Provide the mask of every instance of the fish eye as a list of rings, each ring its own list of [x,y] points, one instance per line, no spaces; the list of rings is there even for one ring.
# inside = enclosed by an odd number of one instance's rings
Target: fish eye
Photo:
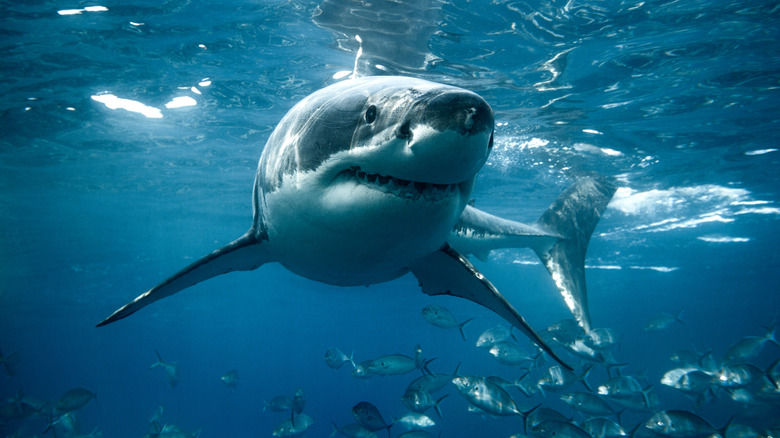
[[[375,105],[372,105],[367,108],[365,115],[365,119],[368,124],[370,124],[374,122],[376,118],[377,114],[377,109]]]

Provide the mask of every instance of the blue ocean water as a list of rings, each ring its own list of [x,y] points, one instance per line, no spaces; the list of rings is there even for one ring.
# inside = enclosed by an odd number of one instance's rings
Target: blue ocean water
[[[212,2],[170,1],[33,1],[1,3],[0,34],[0,348],[17,372],[12,376],[0,367],[2,407],[19,406],[20,399],[42,409],[18,419],[3,410],[0,432],[13,437],[42,436],[50,420],[46,407],[72,388],[84,387],[98,396],[74,414],[83,435],[97,428],[106,437],[143,437],[160,405],[161,421],[204,436],[268,436],[289,414],[264,411],[264,400],[305,390],[305,413],[316,421],[305,436],[329,436],[333,426],[355,422],[350,409],[361,400],[375,404],[387,420],[407,413],[400,398],[413,375],[356,379],[348,366],[334,371],[322,359],[327,348],[338,347],[360,361],[392,353],[410,354],[420,344],[434,372],[501,377],[514,382],[526,371],[501,364],[474,343],[479,333],[504,321],[485,309],[460,299],[422,295],[413,276],[365,288],[335,288],[300,278],[275,265],[211,279],[108,327],[93,327],[116,308],[190,262],[241,235],[251,223],[251,188],[260,151],[277,121],[301,98],[348,75],[402,74],[455,85],[480,93],[496,114],[495,146],[473,192],[479,209],[530,224],[572,181],[596,173],[613,177],[620,187],[595,230],[587,255],[587,281],[594,326],[611,329],[620,341],[611,351],[623,375],[635,377],[657,400],[651,409],[623,411],[619,420],[628,432],[662,409],[690,410],[720,429],[731,419],[769,435],[780,431],[778,396],[718,388],[701,403],[659,382],[666,371],[679,367],[669,357],[684,348],[709,353],[718,362],[730,346],[747,336],[763,336],[777,324],[780,311],[778,243],[780,132],[780,5],[762,1],[493,1],[358,2],[345,0]],[[547,272],[529,249],[494,251],[486,262],[473,261],[538,330],[570,317]],[[523,419],[468,412],[468,402],[449,384],[432,434],[441,437],[523,435]],[[564,404],[555,392],[528,397],[513,387],[507,391],[524,410],[541,404],[579,422],[587,417]],[[456,331],[433,327],[420,314],[427,304],[445,305],[459,320],[471,319],[464,342]],[[780,348],[768,342],[750,363],[776,377]],[[681,320],[660,331],[644,331],[646,321],[662,312],[680,313]],[[153,368],[156,352],[180,368],[180,382],[172,388],[162,368]],[[595,388],[608,380],[607,368],[598,364],[587,378]],[[219,380],[230,369],[241,377],[234,391]],[[535,382],[552,362],[548,361],[530,372]],[[579,382],[567,390],[585,391]]]

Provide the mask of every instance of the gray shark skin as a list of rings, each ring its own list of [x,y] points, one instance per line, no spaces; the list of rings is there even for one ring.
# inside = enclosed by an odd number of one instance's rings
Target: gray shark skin
[[[494,119],[492,109],[480,96],[464,89],[406,77],[381,76],[352,79],[331,85],[304,98],[285,115],[269,138],[260,157],[253,192],[254,219],[247,234],[200,259],[131,301],[97,325],[102,326],[123,318],[156,301],[215,276],[238,270],[251,270],[275,261],[294,273],[324,283],[343,286],[365,285],[389,281],[410,272],[417,277],[424,292],[430,295],[447,294],[465,298],[485,306],[506,319],[567,368],[497,289],[462,255],[447,241],[468,242],[458,231],[483,223],[486,213],[467,207],[477,174],[485,162],[492,147]],[[584,252],[594,223],[588,223],[585,237],[567,230],[581,226],[581,221],[597,221],[602,207],[592,207],[597,213],[584,218],[564,216],[583,213],[581,208],[570,208],[567,202],[544,215],[535,229],[535,239],[545,243],[530,245],[563,276],[583,269],[580,257],[567,258]],[[578,288],[580,279],[566,279]],[[496,227],[487,219],[488,230]]]

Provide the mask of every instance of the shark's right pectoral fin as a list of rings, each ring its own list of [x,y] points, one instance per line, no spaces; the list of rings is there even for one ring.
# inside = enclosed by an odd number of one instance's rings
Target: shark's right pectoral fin
[[[124,318],[152,303],[210,278],[233,271],[245,271],[252,270],[271,260],[267,255],[262,240],[257,238],[254,232],[251,230],[242,237],[198,260],[122,307],[96,326],[100,327]]]
[[[462,255],[446,244],[442,249],[424,258],[410,268],[412,272],[418,280],[423,292],[429,295],[449,295],[464,298],[486,307],[505,319],[522,332],[555,360],[567,369],[572,369],[569,365],[562,361],[550,347],[546,344],[517,311],[484,275]]]

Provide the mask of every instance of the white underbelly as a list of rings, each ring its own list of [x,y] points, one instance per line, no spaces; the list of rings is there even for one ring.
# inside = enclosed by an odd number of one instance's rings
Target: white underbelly
[[[415,200],[403,199],[356,184],[351,186],[342,184],[313,194],[299,188],[287,186],[265,195],[264,215],[269,239],[268,245],[278,262],[294,273],[316,281],[342,286],[363,285],[388,281],[405,274],[413,263],[439,249],[446,241],[465,203],[457,193],[446,199],[429,200],[419,199]]]

